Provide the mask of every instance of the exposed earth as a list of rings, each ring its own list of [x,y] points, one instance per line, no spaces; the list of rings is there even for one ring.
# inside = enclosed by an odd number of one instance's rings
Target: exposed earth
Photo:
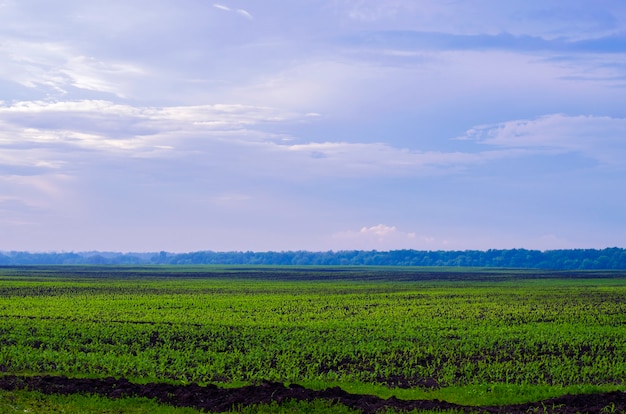
[[[195,384],[185,385],[175,385],[160,383],[138,384],[130,382],[124,378],[80,379],[61,376],[36,376],[32,377],[8,375],[0,377],[0,389],[8,390],[25,389],[50,394],[71,394],[75,393],[96,394],[112,398],[120,398],[134,396],[152,398],[162,403],[177,406],[192,407],[203,411],[220,412],[230,411],[234,407],[285,401],[290,399],[301,400],[323,399],[342,404],[368,414],[391,408],[402,410],[447,410],[452,409],[469,413],[596,413],[621,412],[626,411],[626,392],[619,391],[589,395],[568,395],[538,402],[516,405],[492,407],[474,407],[462,406],[437,400],[400,400],[393,397],[385,399],[370,395],[350,394],[337,387],[319,391],[307,389],[297,385],[286,386],[280,383],[270,382],[229,389],[220,388],[214,385],[200,386]]]

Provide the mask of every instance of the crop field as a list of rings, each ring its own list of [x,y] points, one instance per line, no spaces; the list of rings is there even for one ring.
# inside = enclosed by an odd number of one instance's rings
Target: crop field
[[[626,272],[574,272],[466,269],[319,267],[107,267],[67,266],[63,267],[0,267],[0,389],[0,412],[24,412],[41,404],[58,407],[58,412],[71,412],[92,399],[131,397],[135,408],[127,412],[154,412],[155,401],[139,399],[153,395],[142,391],[111,393],[116,386],[159,386],[167,390],[162,412],[196,412],[201,409],[253,412],[375,412],[351,400],[370,401],[371,406],[396,411],[430,406],[402,404],[403,401],[446,401],[432,408],[457,412],[498,412],[566,410],[565,394],[597,396],[594,408],[576,408],[582,412],[623,412],[626,371]],[[173,398],[175,386],[197,394],[206,389],[233,396],[233,401],[221,406],[183,404]],[[265,389],[272,389],[276,399],[236,400],[236,395]],[[79,396],[49,384],[82,380],[86,388]],[[61,403],[55,389],[69,399]],[[101,396],[84,397],[91,390]],[[169,405],[186,405],[193,408],[174,408]],[[123,408],[112,408],[110,412],[125,412]]]

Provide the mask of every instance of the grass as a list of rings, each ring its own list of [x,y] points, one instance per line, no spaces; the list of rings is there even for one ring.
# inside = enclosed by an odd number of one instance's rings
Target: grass
[[[83,377],[124,376],[136,382],[215,383],[230,387],[267,380],[300,384],[317,390],[338,385],[348,392],[406,399],[437,399],[464,405],[501,405],[537,401],[562,395],[626,389],[626,274],[618,272],[564,272],[480,269],[457,269],[204,266],[184,267],[159,267],[46,266],[40,267],[0,268],[0,369],[12,373],[50,374]],[[22,392],[1,394],[1,412],[136,412],[149,402],[130,399],[109,401],[98,397],[59,397]],[[243,412],[324,412],[345,409],[339,406],[327,407],[321,402],[242,408]],[[413,380],[427,378],[441,386],[432,390]],[[87,405],[94,398],[95,407],[113,411],[92,411]]]
[[[114,414],[120,413],[137,414],[196,414],[200,412],[190,408],[179,408],[157,403],[150,399],[140,398],[110,399],[93,395],[49,395],[34,391],[14,391],[10,392],[0,390],[0,413],[4,414],[29,413],[37,414],[42,413],[47,413]]]
[[[31,413],[62,414],[196,414],[205,412],[187,408],[173,407],[157,403],[149,399],[139,398],[110,399],[92,395],[48,395],[33,391],[19,391],[9,392],[0,390],[0,414],[26,414]],[[358,410],[351,409],[343,405],[322,400],[308,401],[290,401],[279,404],[275,403],[233,407],[232,413],[248,414],[359,414]],[[455,411],[423,411],[402,412],[406,414],[417,413],[423,414],[438,413],[455,413]],[[399,412],[394,410],[381,411],[381,414],[394,414]]]

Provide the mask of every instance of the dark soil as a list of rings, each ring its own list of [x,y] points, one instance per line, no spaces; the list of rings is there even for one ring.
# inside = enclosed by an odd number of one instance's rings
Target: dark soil
[[[404,410],[448,410],[453,409],[469,413],[577,413],[596,413],[619,412],[626,410],[626,392],[613,392],[589,395],[568,395],[539,402],[517,405],[493,407],[467,407],[436,400],[421,400],[407,401],[394,398],[384,399],[370,395],[350,394],[337,387],[320,391],[310,390],[297,385],[285,386],[279,383],[269,382],[232,389],[219,388],[215,385],[201,386],[195,384],[187,385],[174,385],[161,383],[135,384],[123,378],[85,379],[69,378],[62,376],[41,376],[31,377],[7,375],[0,377],[0,389],[9,390],[24,389],[42,392],[48,394],[71,394],[75,393],[96,394],[112,398],[120,398],[133,396],[152,398],[162,403],[178,406],[192,407],[204,411],[225,412],[237,407],[290,400],[304,400],[323,399],[342,404],[366,413],[373,413],[389,408]]]

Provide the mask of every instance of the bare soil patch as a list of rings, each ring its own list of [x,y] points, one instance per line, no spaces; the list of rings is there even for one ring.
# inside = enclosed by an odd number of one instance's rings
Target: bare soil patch
[[[323,399],[342,404],[368,414],[391,408],[402,410],[456,410],[470,413],[596,413],[619,412],[626,410],[626,393],[618,391],[591,395],[569,395],[538,402],[525,404],[493,407],[471,407],[458,405],[436,400],[400,400],[393,397],[384,399],[371,395],[350,394],[337,387],[319,391],[307,389],[297,385],[286,386],[280,383],[270,382],[230,389],[220,388],[214,385],[200,386],[196,384],[184,385],[175,385],[160,383],[136,384],[122,378],[84,379],[61,376],[23,376],[8,375],[0,377],[0,389],[9,390],[25,389],[50,394],[96,394],[111,398],[120,398],[133,396],[150,398],[169,405],[192,407],[203,411],[226,412],[238,407],[290,400],[304,400]]]

